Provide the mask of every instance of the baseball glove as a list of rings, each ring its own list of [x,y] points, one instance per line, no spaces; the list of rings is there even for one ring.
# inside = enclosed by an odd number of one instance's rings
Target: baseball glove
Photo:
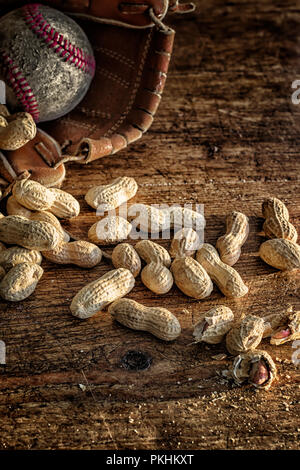
[[[85,164],[104,156],[113,155],[141,137],[150,127],[159,104],[166,80],[175,32],[164,24],[163,20],[168,12],[188,12],[194,9],[194,4],[179,4],[178,0],[133,0],[129,2],[118,0],[49,0],[39,2],[62,10],[77,20],[85,31],[93,47],[97,65],[95,77],[89,90],[83,101],[69,114],[52,122],[44,123],[37,131],[35,138],[18,150],[0,152],[0,167],[1,183],[8,185],[18,178],[29,172],[32,178],[49,187],[60,185],[65,177],[64,163],[74,160]],[[32,2],[28,1],[0,0],[0,16],[13,9]]]

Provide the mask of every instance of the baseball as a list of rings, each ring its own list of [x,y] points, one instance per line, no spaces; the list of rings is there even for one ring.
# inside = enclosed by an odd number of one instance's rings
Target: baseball
[[[6,96],[7,104],[12,112],[20,110],[30,113],[36,122],[50,121],[61,117],[76,107],[83,98],[88,90],[95,73],[95,61],[92,48],[87,37],[79,25],[66,15],[52,8],[38,4],[28,4],[0,18],[0,79],[6,83]]]

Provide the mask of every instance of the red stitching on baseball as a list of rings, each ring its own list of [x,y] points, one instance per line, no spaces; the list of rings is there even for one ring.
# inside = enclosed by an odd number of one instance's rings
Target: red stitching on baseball
[[[59,54],[66,62],[70,62],[76,67],[93,76],[95,72],[95,61],[93,56],[84,53],[84,51],[80,48],[76,47],[55,30],[44,18],[39,9],[41,5],[39,4],[30,4],[23,7],[25,22],[29,27],[40,39],[44,40],[48,47],[53,49],[55,53]]]
[[[4,68],[4,72],[8,81],[16,96],[21,103],[25,111],[31,114],[35,121],[38,121],[39,117],[38,103],[34,94],[26,79],[22,75],[20,70],[13,62],[13,61],[5,51],[0,51],[3,58]]]

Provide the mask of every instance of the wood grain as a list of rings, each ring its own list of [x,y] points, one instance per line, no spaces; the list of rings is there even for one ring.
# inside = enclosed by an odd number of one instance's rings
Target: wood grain
[[[277,196],[288,205],[292,222],[299,230],[300,200],[299,185],[300,107],[291,103],[292,83],[300,74],[300,8],[297,0],[234,0],[228,3],[221,0],[208,0],[204,2],[197,1],[198,12],[169,20],[177,32],[174,55],[162,103],[151,130],[139,141],[113,158],[105,158],[88,166],[70,165],[64,188],[80,200],[81,216],[63,224],[75,236],[86,239],[88,229],[97,218],[83,199],[90,185],[106,183],[119,176],[135,176],[140,189],[134,201],[149,203],[204,203],[207,223],[204,240],[214,244],[225,228],[225,214],[231,210],[243,211],[250,219],[250,234],[236,267],[249,287],[249,295],[237,301],[226,300],[216,288],[209,300],[197,301],[186,297],[176,289],[161,297],[147,291],[139,279],[129,297],[150,306],[158,305],[168,308],[177,315],[182,326],[183,333],[172,345],[156,339],[149,334],[131,331],[113,322],[106,311],[84,322],[70,316],[69,306],[71,299],[82,286],[108,271],[111,265],[105,261],[91,271],[43,262],[45,273],[35,293],[27,300],[19,304],[1,303],[0,337],[7,345],[7,365],[0,367],[0,449],[299,449],[299,367],[293,364],[291,343],[274,349],[265,340],[263,346],[276,360],[280,380],[270,391],[258,393],[248,388],[234,388],[222,378],[222,371],[229,366],[232,359],[214,360],[212,356],[225,351],[224,346],[191,345],[193,327],[201,313],[218,304],[230,306],[238,317],[242,312],[260,315],[281,311],[291,304],[299,309],[299,272],[281,273],[264,264],[258,257],[262,226],[261,203],[265,196]],[[129,349],[147,352],[153,359],[151,367],[144,371],[128,371],[120,367],[121,358]],[[165,240],[161,243],[168,248],[169,242]]]

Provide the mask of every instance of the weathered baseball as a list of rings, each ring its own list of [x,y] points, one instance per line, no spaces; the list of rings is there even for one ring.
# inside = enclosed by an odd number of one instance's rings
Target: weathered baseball
[[[0,77],[6,84],[7,104],[11,111],[23,110],[31,114],[37,122],[53,120],[64,115],[76,107],[86,94],[94,75],[95,69],[95,62],[92,48],[83,30],[71,18],[52,8],[38,4],[28,4],[9,13],[0,19]]]

